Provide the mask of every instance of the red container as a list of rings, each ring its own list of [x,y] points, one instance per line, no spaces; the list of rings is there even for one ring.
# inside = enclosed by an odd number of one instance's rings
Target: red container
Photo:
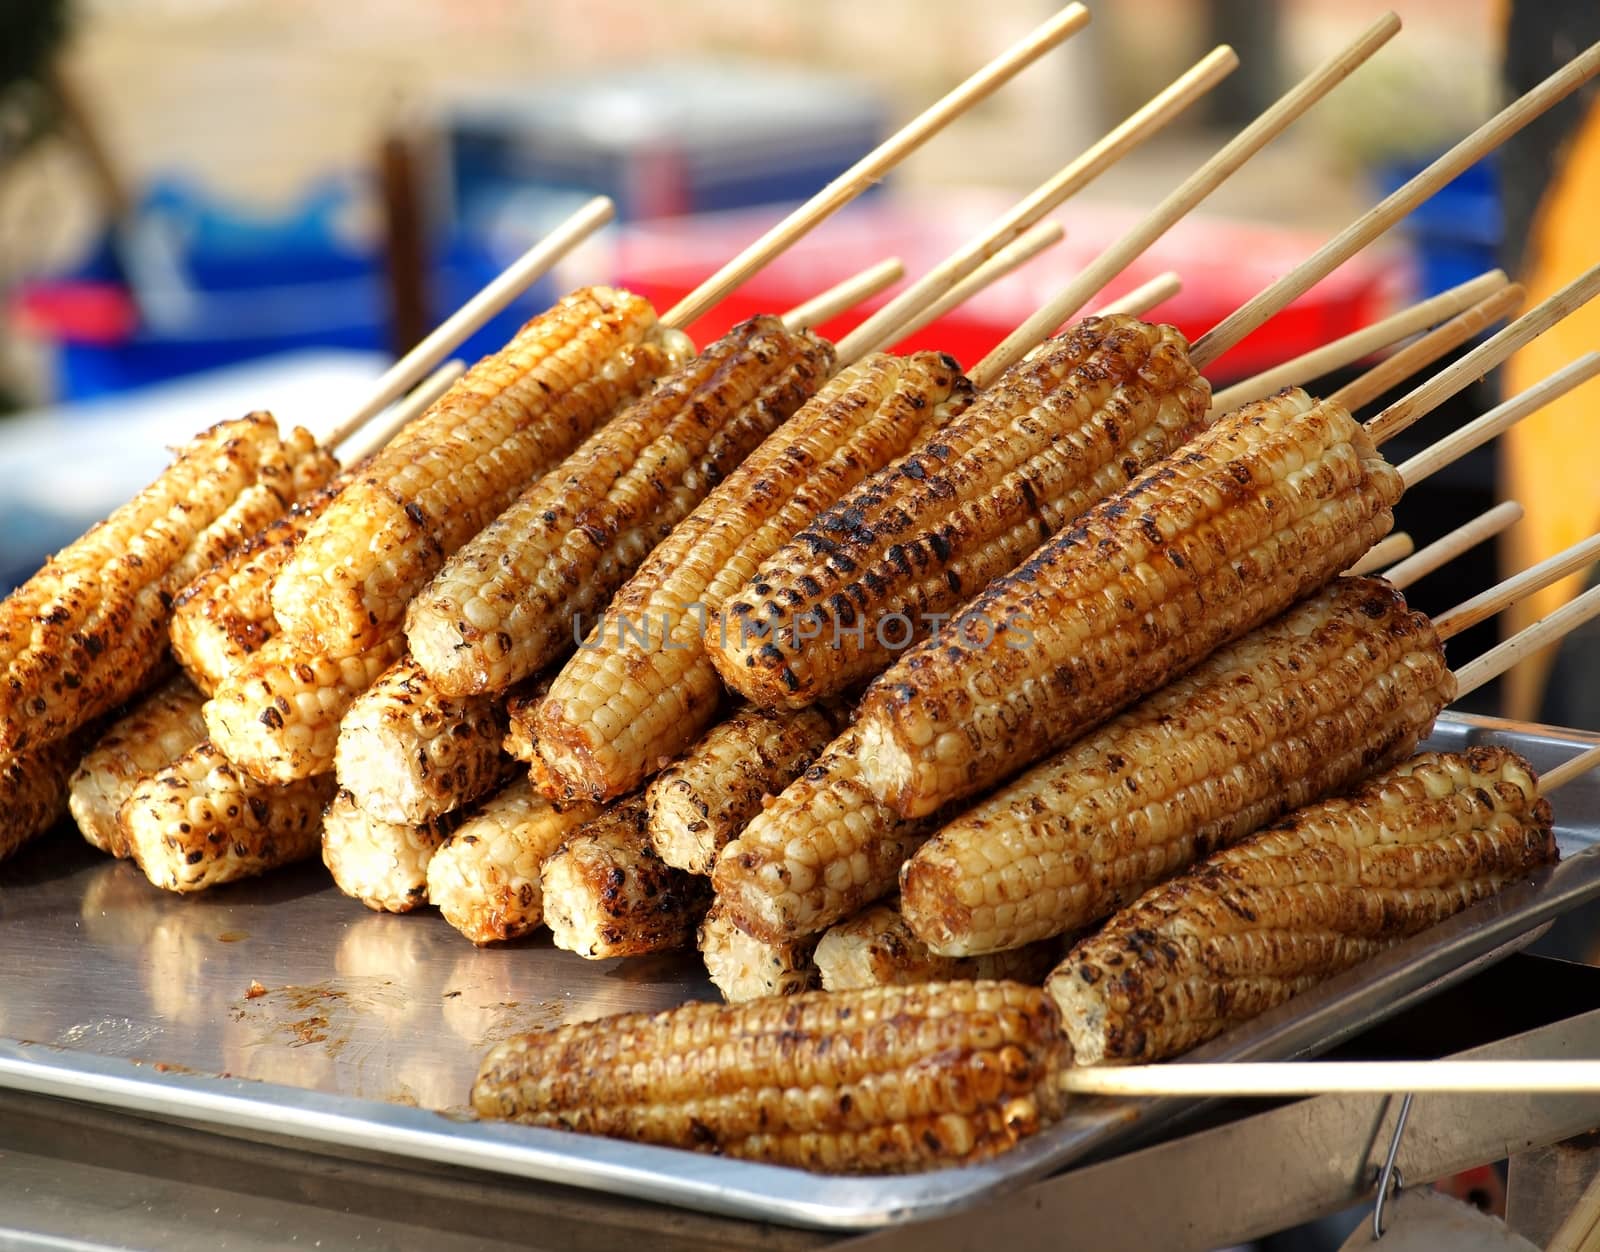
[[[886,256],[900,256],[913,277],[931,267],[1008,207],[1007,197],[972,192],[919,201],[905,197],[847,209],[791,248],[691,328],[697,342],[707,342],[741,319],[759,312],[781,312]],[[1086,312],[1166,270],[1177,271],[1185,284],[1180,294],[1152,312],[1194,339],[1321,245],[1323,236],[1241,221],[1192,216],[1176,226],[1089,304]],[[1066,227],[1067,238],[898,347],[943,349],[970,367],[1137,220],[1143,210],[1097,205],[1067,206],[1054,216]],[[1337,270],[1212,366],[1208,373],[1218,384],[1246,376],[1364,326],[1392,308],[1412,287],[1403,251],[1368,250]],[[617,281],[649,297],[663,312],[778,218],[775,210],[636,223],[621,234],[613,265]],[[894,288],[818,329],[837,339],[893,295]]]

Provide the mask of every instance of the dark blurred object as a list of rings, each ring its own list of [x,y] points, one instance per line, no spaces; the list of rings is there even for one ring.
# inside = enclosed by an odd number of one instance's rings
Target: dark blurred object
[[[395,130],[386,136],[381,146],[379,165],[385,217],[385,265],[388,278],[390,312],[389,345],[396,357],[404,355],[426,335],[432,324],[428,316],[426,217],[421,192],[418,143],[410,130]]]
[[[1209,94],[1207,106],[1213,123],[1231,130],[1250,123],[1263,113],[1286,87],[1282,74],[1281,0],[1211,0],[1208,6],[1209,44],[1228,43],[1239,54],[1239,70],[1225,77]]]
[[[8,0],[0,6],[0,110],[5,122],[0,131],[0,163],[11,155],[24,143],[44,130],[53,111],[44,90],[44,79],[70,28],[70,6],[67,0]]]
[[[1496,267],[1505,232],[1497,160],[1491,158],[1468,168],[1405,218],[1400,229],[1414,247],[1418,267],[1419,297],[1440,293]],[[1380,167],[1375,174],[1379,193],[1385,197],[1423,170],[1428,161],[1398,161]]]
[[[1600,620],[1594,620],[1571,632],[1560,645],[1544,691],[1538,720],[1551,724],[1600,731]],[[1588,587],[1600,586],[1600,568],[1589,576]]]
[[[490,231],[522,217],[526,200],[560,191],[610,195],[622,220],[675,216],[802,199],[845,170],[880,141],[886,120],[885,108],[873,92],[853,81],[775,67],[710,63],[640,67],[530,86],[494,87],[446,105],[444,122],[452,174],[453,212],[459,227],[469,232]]]

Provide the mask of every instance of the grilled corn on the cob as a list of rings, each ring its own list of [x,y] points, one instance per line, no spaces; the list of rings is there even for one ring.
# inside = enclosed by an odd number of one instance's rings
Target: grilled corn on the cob
[[[449,697],[442,694],[412,658],[405,657],[386,670],[344,713],[338,733],[334,767],[340,785],[365,812],[383,822],[414,826],[465,806],[506,780],[513,762],[501,750],[507,727],[502,701],[490,696]]]
[[[154,676],[165,655],[172,597],[224,552],[294,502],[301,462],[320,459],[309,435],[299,429],[281,438],[270,415],[257,413],[213,427],[179,449],[172,465],[151,485],[57,555],[0,605],[0,752],[14,753],[64,737],[133,696]]]
[[[1068,1054],[1055,1009],[1039,989],[1004,983],[957,983],[839,993],[817,992],[734,1005],[691,1004],[656,1015],[624,1015],[514,1038],[491,1051],[481,1066],[472,1097],[478,1115],[837,1173],[900,1172],[985,1159],[1008,1149],[1059,1117],[1058,1073]]]
[[[223,681],[203,709],[210,740],[230,759],[262,782],[286,782],[334,772],[341,719],[352,704],[404,651],[404,636],[392,632],[371,649],[344,656],[323,652],[313,642],[293,633],[275,634]]]
[[[1175,329],[1118,315],[1085,320],[1013,368],[936,436],[858,485],[766,560],[726,607],[735,628],[709,635],[707,652],[728,686],[758,704],[800,706],[849,689],[886,668],[898,653],[932,632],[991,579],[1013,568],[1044,540],[1203,428],[1211,391],[1189,362],[1186,342]]]
[[[1459,754],[1423,754],[1374,779],[1351,795],[1319,802],[1202,863],[1189,873],[1150,891],[1076,946],[1048,981],[1080,1064],[1151,1062],[1185,1051],[1427,927],[1558,858],[1549,804],[1539,798],[1532,769],[1507,750],[1479,748]]]
[[[394,823],[379,819],[361,808],[347,790],[340,789],[325,809],[322,826],[322,858],[341,891],[375,911],[403,913],[427,903],[427,874],[433,855],[468,815],[468,810],[456,810],[419,823]]]
[[[201,712],[205,697],[186,678],[178,675],[151,692],[111,725],[77,764],[69,784],[69,811],[86,841],[101,851],[120,857],[131,855],[122,839],[117,814],[141,780],[179,757],[205,739],[205,724]]]
[[[571,834],[541,867],[544,915],[556,945],[590,959],[647,954],[688,946],[710,901],[706,880],[666,866],[650,845],[647,830],[647,809],[642,795],[622,800]]]
[[[824,988],[835,992],[868,987],[962,980],[1008,980],[1037,985],[1059,959],[1062,949],[1059,941],[1040,941],[1013,950],[969,957],[937,956],[915,935],[895,903],[877,904],[825,931],[815,948],[814,961]]]
[[[778,319],[762,316],[740,324],[619,416],[598,429],[582,447],[520,495],[504,513],[454,555],[408,608],[405,627],[412,655],[443,692],[454,695],[499,691],[549,665],[575,642],[573,626],[596,613],[648,554],[744,457],[815,392],[832,368],[832,347],[804,333],[789,332]]]
[[[505,349],[475,365],[451,390],[384,447],[317,519],[279,574],[272,589],[273,608],[280,625],[342,656],[373,645],[402,627],[406,605],[451,554],[507,507],[528,482],[564,457],[620,406],[638,396],[657,376],[687,357],[687,337],[659,326],[647,301],[625,292],[602,287],[576,291],[525,326]]]
[[[1145,889],[1295,808],[1335,792],[1410,756],[1456,689],[1431,623],[1386,582],[1346,577],[1214,654],[1203,663],[951,822],[915,853],[901,873],[902,907],[912,929],[936,951],[957,957],[991,952],[1085,927],[1128,903]]]
[[[1053,539],[1015,571],[996,580],[961,612],[964,623],[936,647],[920,644],[872,684],[858,714],[864,776],[877,795],[905,816],[921,815],[985,788],[1070,741],[1330,580],[1389,530],[1403,483],[1344,408],[1292,389],[1228,414],[1171,458],[1147,471]]]
[[[820,706],[804,710],[778,712],[744,707],[711,729],[681,758],[656,777],[647,790],[650,840],[665,863],[694,874],[709,874],[719,852],[761,811],[765,798],[781,793],[834,737],[845,719],[844,709]]]
[[[544,922],[541,865],[576,828],[600,815],[599,807],[585,803],[559,812],[537,792],[526,776],[516,779],[478,806],[433,856],[427,867],[427,898],[452,926],[477,945],[507,940],[531,933]]]
[[[859,776],[859,743],[855,729],[845,732],[733,841],[720,853],[711,878],[720,906],[734,923],[756,939],[775,944],[821,931],[894,890],[900,867],[933,828],[931,820],[902,820],[874,798]]]
[[[79,737],[74,735],[35,747],[15,755],[0,758],[0,861],[4,860],[52,827],[68,810],[70,778],[80,753]]]
[[[726,598],[749,578],[757,564],[847,490],[966,407],[972,388],[951,358],[926,351],[902,358],[877,353],[842,371],[758,448],[667,537],[616,596],[578,652],[554,681],[534,720],[541,757],[561,781],[601,801],[627,793],[687,748],[715,717],[721,686],[700,638],[705,621],[714,620]]]
[[[817,936],[767,945],[742,931],[715,905],[700,926],[697,942],[709,977],[727,1002],[734,1003],[770,996],[790,996],[819,987],[819,972],[813,958]]]
[[[187,893],[258,874],[314,855],[319,845],[321,812],[335,789],[331,776],[273,785],[260,783],[226,759],[211,743],[203,742],[140,781],[119,812],[120,834],[134,859],[153,884],[167,890]]]

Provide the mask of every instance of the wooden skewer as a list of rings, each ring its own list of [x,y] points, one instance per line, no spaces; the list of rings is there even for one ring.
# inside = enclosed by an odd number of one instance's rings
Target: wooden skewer
[[[1501,533],[1523,517],[1523,506],[1515,501],[1506,500],[1386,570],[1383,576],[1391,585],[1403,590],[1477,545]]]
[[[1565,1092],[1600,1092],[1600,1060],[1530,1060],[1336,1061],[1196,1063],[1068,1068],[1061,1073],[1061,1086],[1071,1094],[1104,1096],[1215,1096],[1258,1097],[1330,1094]]]
[[[1251,401],[1263,399],[1288,386],[1302,386],[1335,370],[1342,369],[1467,310],[1509,283],[1505,273],[1497,268],[1404,309],[1366,327],[1214,393],[1210,412],[1220,415]]]
[[[1137,147],[1163,129],[1237,67],[1238,59],[1232,48],[1222,45],[1215,49],[1073,161],[993,223],[983,233],[928,272],[839,343],[840,361],[846,365],[873,351],[880,350],[908,336],[902,327],[912,314],[951,287]]]
[[[1180,293],[1182,289],[1182,280],[1175,271],[1164,271],[1144,283],[1093,311],[1092,316],[1132,315],[1142,317],[1156,307]]]
[[[1064,322],[1251,157],[1348,76],[1399,30],[1400,20],[1392,12],[1380,19],[1353,43],[1290,90],[1191,175],[1133,229],[1094,260],[1073,281],[1001,343],[968,374],[976,385],[984,387]]]
[[[955,119],[1090,22],[1089,12],[1081,3],[1069,4],[920,114],[724,265],[659,319],[668,327],[686,328],[806,233],[880,179],[892,167]]]
[[[1587,1186],[1574,1207],[1545,1248],[1545,1252],[1593,1252],[1600,1247],[1600,1176],[1596,1176]]]
[[[1397,467],[1401,478],[1408,488],[1508,429],[1528,415],[1600,374],[1600,352],[1589,353],[1452,433]]]
[[[1441,640],[1446,640],[1497,614],[1533,593],[1585,568],[1600,559],[1600,533],[1585,539],[1499,583],[1436,617],[1434,623],[1436,633]]]
[[[1600,266],[1593,267],[1467,354],[1373,417],[1365,425],[1374,442],[1381,445],[1500,364],[1514,353],[1600,293]]]
[[[388,369],[378,381],[368,398],[325,436],[324,445],[333,449],[416,385],[477,330],[506,307],[581,242],[613,218],[615,211],[612,201],[597,196],[532,247]]]
[[[1241,307],[1196,342],[1190,356],[1197,368],[1209,364],[1400,220],[1431,195],[1600,72],[1600,44],[1595,44],[1491,119],[1327,243],[1310,258]]]
[[[1544,797],[1600,765],[1600,745],[1596,745],[1543,774],[1538,781],[1539,794]]]
[[[1521,284],[1513,283],[1492,294],[1465,311],[1396,352],[1326,398],[1353,413],[1379,397],[1393,387],[1477,336],[1491,325],[1513,314],[1521,307],[1527,293]]]
[[[967,301],[974,295],[1063,239],[1065,231],[1059,223],[1051,221],[1038,224],[1007,245],[926,307],[912,309],[909,316],[889,332],[888,344],[899,343]],[[846,362],[860,359],[844,346],[853,336],[847,335],[839,344],[840,361]]]
[[[350,463],[386,445],[409,423],[424,412],[447,391],[466,370],[466,363],[459,359],[451,359],[441,365],[389,410],[386,421],[379,428],[366,430],[358,448],[349,451],[346,460]]]
[[[1594,587],[1512,636],[1456,671],[1458,699],[1499,676],[1521,661],[1553,644],[1571,631],[1600,615],[1600,587]]]
[[[1392,532],[1373,545],[1362,558],[1344,572],[1346,576],[1358,576],[1370,573],[1410,555],[1414,550],[1414,541],[1406,531]]]
[[[821,325],[897,282],[904,276],[904,267],[899,258],[889,257],[829,288],[785,313],[782,318],[784,325],[793,332]]]

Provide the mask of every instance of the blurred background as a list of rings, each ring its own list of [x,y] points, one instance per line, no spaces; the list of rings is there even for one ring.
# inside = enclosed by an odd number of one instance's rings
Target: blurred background
[[[387,363],[592,192],[612,195],[622,218],[467,346],[471,357],[494,350],[522,320],[575,283],[614,279],[670,303],[784,211],[1056,7],[1052,0],[764,0],[393,0],[3,0],[0,12],[0,583],[9,586],[160,470],[165,444],[252,407],[319,429],[334,425]],[[695,329],[701,343],[741,315],[783,308],[889,253],[922,270],[1147,99],[1218,41],[1232,42],[1243,65],[1201,104],[1058,211],[1068,240],[914,339],[971,363],[1298,76],[1391,6],[1407,28],[1349,83],[1258,156],[1109,290],[1113,294],[1167,267],[1180,271],[1186,289],[1156,313],[1195,336],[1600,31],[1582,33],[1595,4],[1514,6],[1502,0],[1099,0],[1091,26],[910,158],[882,185],[756,278]],[[1528,235],[1582,113],[1578,104],[1521,150],[1470,173],[1215,366],[1219,384],[1279,361],[1501,262],[1525,273]],[[1482,510],[1519,472],[1492,448],[1440,474],[1401,506],[1399,524],[1423,544]],[[1593,474],[1570,481],[1504,550],[1513,568],[1590,532],[1600,520],[1600,489]],[[1418,607],[1441,610],[1493,580],[1496,554],[1488,547],[1418,585]],[[1492,379],[1398,442],[1399,457],[1494,402]],[[1518,689],[1482,691],[1475,707],[1533,716],[1548,708],[1542,667]],[[1600,727],[1589,700],[1566,700],[1555,716]],[[1452,645],[1461,660],[1495,641],[1488,625]],[[875,305],[823,328],[838,336]]]

